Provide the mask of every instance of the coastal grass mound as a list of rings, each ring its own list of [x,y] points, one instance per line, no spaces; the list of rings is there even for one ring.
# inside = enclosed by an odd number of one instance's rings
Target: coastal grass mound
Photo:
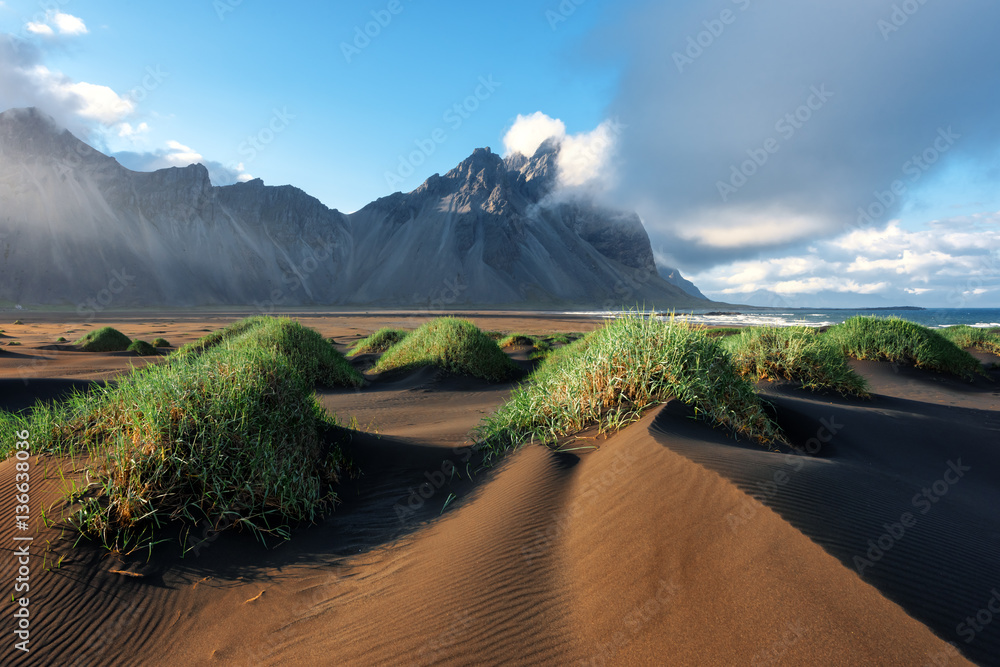
[[[152,345],[157,348],[168,348],[172,345],[165,339],[161,337],[157,337],[152,341]]]
[[[981,365],[974,357],[937,331],[897,317],[882,318],[867,316],[855,316],[833,327],[823,335],[839,346],[844,353],[856,359],[911,363],[916,367],[951,374],[970,379],[982,373]]]
[[[194,357],[235,341],[253,340],[257,346],[271,347],[276,354],[288,357],[305,372],[308,380],[329,387],[359,387],[366,384],[364,378],[329,341],[325,339],[317,332],[289,319],[258,316],[241,320],[178,349],[173,356],[180,357]]]
[[[82,533],[119,552],[149,547],[164,539],[166,526],[179,524],[182,547],[192,548],[192,528],[206,522],[217,530],[235,527],[288,538],[290,524],[313,520],[336,500],[331,485],[339,479],[344,463],[335,435],[337,423],[316,401],[314,385],[341,378],[336,349],[318,333],[289,320],[270,319],[199,354],[169,355],[162,364],[150,365],[86,393],[75,393],[64,401],[37,405],[28,413],[0,413],[0,438],[12,444],[15,431],[30,431],[35,451],[83,458],[90,484],[69,489],[69,499],[81,508],[68,518]]]
[[[783,379],[799,383],[804,388],[815,391],[832,390],[846,396],[869,397],[867,382],[850,367],[847,357],[837,344],[818,333],[816,329],[801,327],[778,328],[774,327],[751,327],[721,339],[720,343],[731,352],[734,366],[743,377],[753,381]]]
[[[350,351],[351,355],[378,353],[383,353],[404,339],[409,334],[405,330],[386,327],[375,332],[369,336],[356,342]]]
[[[518,374],[518,368],[500,348],[495,341],[467,320],[445,317],[427,322],[411,333],[402,341],[388,350],[379,360],[372,370],[377,373],[396,369],[411,369],[430,365],[437,366],[453,373],[476,377],[492,382],[510,380]]]
[[[149,356],[158,354],[157,349],[147,341],[139,340],[132,340],[126,351],[132,352],[141,356]]]
[[[965,325],[956,325],[937,330],[941,335],[959,347],[964,349],[969,348],[989,352],[1000,356],[1000,333],[996,333],[984,328]]]
[[[740,376],[726,351],[715,341],[684,322],[663,320],[641,313],[632,313],[617,319],[577,341],[554,351],[496,413],[484,419],[473,435],[489,459],[531,441],[553,445],[561,439],[597,425],[601,431],[613,431],[639,419],[645,410],[672,397],[692,406],[699,417],[765,444],[783,439],[777,427],[768,416],[751,383]]]
[[[126,351],[131,343],[131,339],[123,333],[112,327],[108,326],[90,332],[73,343],[84,351],[91,352],[115,352]]]

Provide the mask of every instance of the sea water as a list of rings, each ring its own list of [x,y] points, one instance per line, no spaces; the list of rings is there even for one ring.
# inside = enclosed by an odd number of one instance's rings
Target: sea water
[[[745,310],[710,310],[676,311],[675,317],[710,326],[803,326],[818,327],[835,325],[855,315],[885,317],[898,317],[932,328],[937,328],[962,324],[985,328],[1000,328],[1000,308],[978,308],[878,309],[769,309],[749,308]],[[579,315],[598,315],[610,318],[620,315],[621,311],[592,311],[587,313],[571,313]],[[662,316],[669,317],[669,313]]]

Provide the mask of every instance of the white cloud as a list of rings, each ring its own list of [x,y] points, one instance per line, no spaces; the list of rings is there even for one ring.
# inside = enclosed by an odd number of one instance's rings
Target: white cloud
[[[560,119],[554,119],[539,111],[535,112],[526,116],[519,114],[514,123],[504,136],[505,155],[519,153],[528,157],[532,157],[541,144],[548,139],[553,137],[561,141],[566,135],[566,126]]]
[[[136,110],[132,101],[120,96],[109,87],[85,82],[75,82],[59,72],[54,72],[40,64],[21,72],[29,83],[39,90],[44,92],[44,97],[54,98],[73,107],[76,114],[82,118],[99,122],[105,125],[111,125],[119,122]]]
[[[60,12],[56,12],[52,18],[52,20],[60,34],[76,35],[89,33],[83,20],[72,15]]]
[[[561,190],[571,190],[586,187],[591,195],[597,185],[603,191],[615,182],[612,160],[623,126],[615,120],[606,120],[591,131],[568,135],[564,122],[538,111],[528,115],[518,115],[514,123],[504,136],[505,155],[516,153],[531,157],[545,141],[553,139],[561,146],[557,159],[558,185]]]
[[[146,122],[142,122],[133,127],[129,122],[123,122],[118,125],[117,136],[122,138],[133,139],[140,135],[148,133],[150,128]]]
[[[933,221],[916,230],[905,229],[896,220],[882,228],[856,229],[831,239],[812,243],[800,253],[769,259],[736,261],[688,276],[706,293],[721,298],[764,290],[786,297],[800,305],[810,305],[809,295],[833,292],[880,296],[893,303],[911,303],[923,305],[996,307],[1000,288],[1000,213]]]
[[[30,22],[25,25],[25,29],[30,33],[42,36],[49,37],[54,36],[55,33],[52,27],[51,27],[45,23],[34,22]]]
[[[50,9],[46,12],[44,20],[28,22],[24,28],[30,33],[44,37],[52,37],[56,34],[74,36],[84,34],[89,32],[83,20],[76,16]]]

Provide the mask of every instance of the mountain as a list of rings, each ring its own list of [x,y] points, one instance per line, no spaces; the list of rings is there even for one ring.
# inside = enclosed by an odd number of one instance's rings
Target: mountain
[[[25,304],[75,304],[80,311],[133,306],[255,305],[262,309],[298,305],[356,305],[420,307],[616,307],[638,303],[665,308],[698,307],[707,303],[659,277],[645,230],[637,216],[583,202],[554,202],[556,144],[544,144],[532,157],[513,155],[506,160],[482,148],[443,176],[436,174],[413,191],[386,196],[351,214],[342,214],[293,186],[268,187],[260,180],[215,187],[201,164],[146,173],[131,171],[79,140],[37,109],[16,109],[0,113],[0,300]]]
[[[688,294],[697,298],[707,300],[708,299],[699,289],[695,284],[683,277],[678,269],[662,266],[658,266],[658,273],[665,281],[678,287]]]

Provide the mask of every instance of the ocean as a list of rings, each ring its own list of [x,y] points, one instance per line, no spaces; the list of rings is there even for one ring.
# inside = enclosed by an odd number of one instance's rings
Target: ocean
[[[899,317],[932,328],[937,328],[962,324],[986,328],[1000,328],[1000,308],[963,309],[959,308],[929,308],[920,310],[908,309],[793,309],[764,311],[753,309],[743,311],[729,310],[724,311],[710,310],[677,311],[676,316],[686,318],[695,323],[716,326],[803,326],[818,327],[834,325],[856,315],[874,315],[880,317]],[[588,313],[601,314],[607,317],[614,317],[616,312]]]

